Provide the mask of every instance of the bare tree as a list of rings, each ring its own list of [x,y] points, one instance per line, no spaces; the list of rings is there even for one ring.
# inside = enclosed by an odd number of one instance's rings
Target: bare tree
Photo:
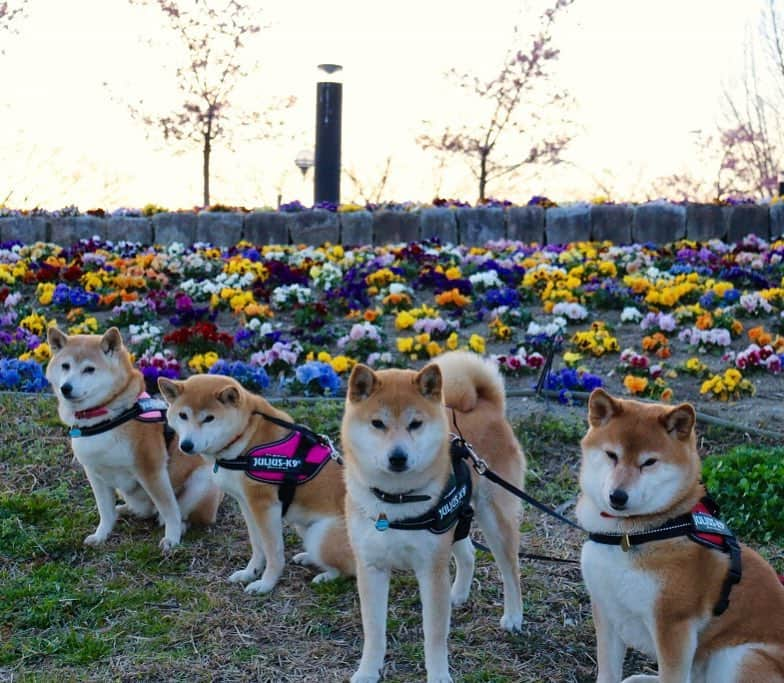
[[[760,41],[750,38],[747,42],[745,71],[739,92],[724,91],[725,121],[719,132],[722,157],[717,190],[738,194],[754,195],[761,197],[773,195],[777,186],[777,173],[784,148],[784,128],[780,122],[784,101],[784,49],[781,32],[782,18],[776,0],[769,0],[761,23],[762,53],[755,49]],[[767,73],[759,68],[758,60],[762,56]]]
[[[240,0],[155,0],[128,0],[133,4],[157,7],[178,39],[185,55],[184,63],[176,69],[176,83],[180,102],[174,110],[153,113],[150,106],[141,98],[137,104],[129,105],[132,115],[151,127],[161,129],[164,139],[199,144],[202,152],[203,206],[210,205],[210,164],[214,141],[220,138],[227,147],[231,148],[233,134],[242,127],[254,125],[254,137],[273,137],[281,125],[280,112],[293,104],[293,98],[284,98],[263,112],[235,108],[233,100],[235,87],[249,72],[243,67],[247,39],[261,30],[258,20],[260,7]]]
[[[568,124],[563,118],[556,127],[552,125],[556,110],[562,110],[570,100],[566,92],[553,90],[550,86],[551,68],[560,51],[554,46],[551,31],[558,15],[572,4],[575,0],[556,0],[539,18],[538,30],[530,36],[530,44],[524,49],[508,50],[499,74],[487,82],[470,73],[459,73],[453,68],[447,75],[461,88],[471,93],[488,106],[489,115],[485,123],[453,129],[448,127],[440,134],[425,133],[416,139],[422,148],[464,157],[478,183],[479,201],[486,199],[487,184],[498,178],[512,173],[529,164],[555,164],[560,162],[562,152],[572,137],[564,131]],[[520,142],[512,138],[516,136],[530,140],[524,151],[519,152]]]
[[[379,177],[376,181],[366,185],[360,178],[358,172],[352,167],[347,167],[342,170],[352,184],[356,195],[365,203],[381,203],[390,175],[392,156],[387,156],[385,160]]]
[[[10,32],[16,32],[16,28],[13,23],[23,17],[26,9],[27,0],[16,0],[10,3],[5,0],[0,0],[0,35],[3,31]],[[0,46],[0,54],[4,53],[2,46]]]

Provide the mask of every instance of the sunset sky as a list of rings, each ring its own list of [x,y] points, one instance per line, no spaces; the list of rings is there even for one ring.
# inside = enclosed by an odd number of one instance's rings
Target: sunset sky
[[[460,158],[439,170],[432,154],[418,148],[415,137],[426,130],[423,119],[438,124],[470,122],[479,109],[443,76],[450,67],[492,78],[512,42],[512,26],[527,27],[521,1],[401,0],[394,2],[267,0],[261,20],[267,26],[253,41],[249,55],[262,65],[237,91],[237,101],[262,108],[275,97],[295,95],[297,104],[287,112],[285,134],[276,144],[245,139],[231,152],[216,141],[212,202],[252,206],[273,205],[279,193],[286,200],[312,201],[312,175],[304,180],[293,162],[298,150],[313,146],[317,63],[332,62],[344,65],[343,161],[371,188],[378,180],[385,160],[391,156],[391,171],[385,199],[430,201],[436,193],[475,201],[477,187]],[[26,17],[17,23],[18,35],[2,34],[0,128],[0,202],[16,207],[77,205],[84,210],[93,207],[141,206],[151,201],[171,208],[192,206],[200,202],[200,151],[196,147],[179,154],[128,116],[123,100],[167,101],[174,93],[169,71],[176,58],[176,43],[168,42],[160,15],[119,0],[30,0]],[[567,156],[570,163],[490,187],[490,195],[523,201],[538,193],[560,200],[588,199],[599,192],[597,179],[613,187],[615,199],[632,198],[655,177],[695,168],[697,131],[711,132],[719,119],[722,90],[734,87],[742,68],[744,39],[757,30],[762,3],[757,0],[577,0],[554,31],[562,53],[554,86],[569,90],[577,102],[571,115],[581,126]],[[351,183],[343,179],[342,200],[359,199]],[[158,41],[152,48],[142,38]]]

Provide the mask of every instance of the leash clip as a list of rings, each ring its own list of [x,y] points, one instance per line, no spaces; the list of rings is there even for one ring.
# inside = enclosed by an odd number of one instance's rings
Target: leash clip
[[[320,436],[323,441],[324,445],[326,445],[330,452],[330,458],[342,466],[343,462],[342,457],[330,437],[326,435],[320,434]]]
[[[628,532],[621,537],[620,546],[623,552],[627,552],[630,550],[631,546],[629,535]]]

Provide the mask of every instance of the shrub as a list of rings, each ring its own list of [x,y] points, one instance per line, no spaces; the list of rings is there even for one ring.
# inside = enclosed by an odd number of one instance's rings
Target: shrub
[[[780,513],[784,502],[784,448],[764,448],[739,445],[722,456],[714,456],[705,460],[703,467],[703,477],[705,485],[721,508],[722,518],[742,540],[752,540],[765,543],[784,541],[784,516]]]

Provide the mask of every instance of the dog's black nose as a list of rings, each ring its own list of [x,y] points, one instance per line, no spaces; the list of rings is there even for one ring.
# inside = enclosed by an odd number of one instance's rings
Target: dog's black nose
[[[389,456],[389,470],[396,472],[401,472],[407,470],[407,454],[397,447]]]
[[[64,397],[68,398],[72,395],[73,391],[72,385],[68,381],[61,386],[61,392]]]
[[[191,453],[194,449],[194,445],[192,441],[188,440],[185,440],[180,443],[180,448],[183,452],[187,453]]]
[[[626,504],[628,500],[628,496],[627,492],[622,489],[616,489],[611,492],[609,497],[611,505],[614,509],[622,509]]]

